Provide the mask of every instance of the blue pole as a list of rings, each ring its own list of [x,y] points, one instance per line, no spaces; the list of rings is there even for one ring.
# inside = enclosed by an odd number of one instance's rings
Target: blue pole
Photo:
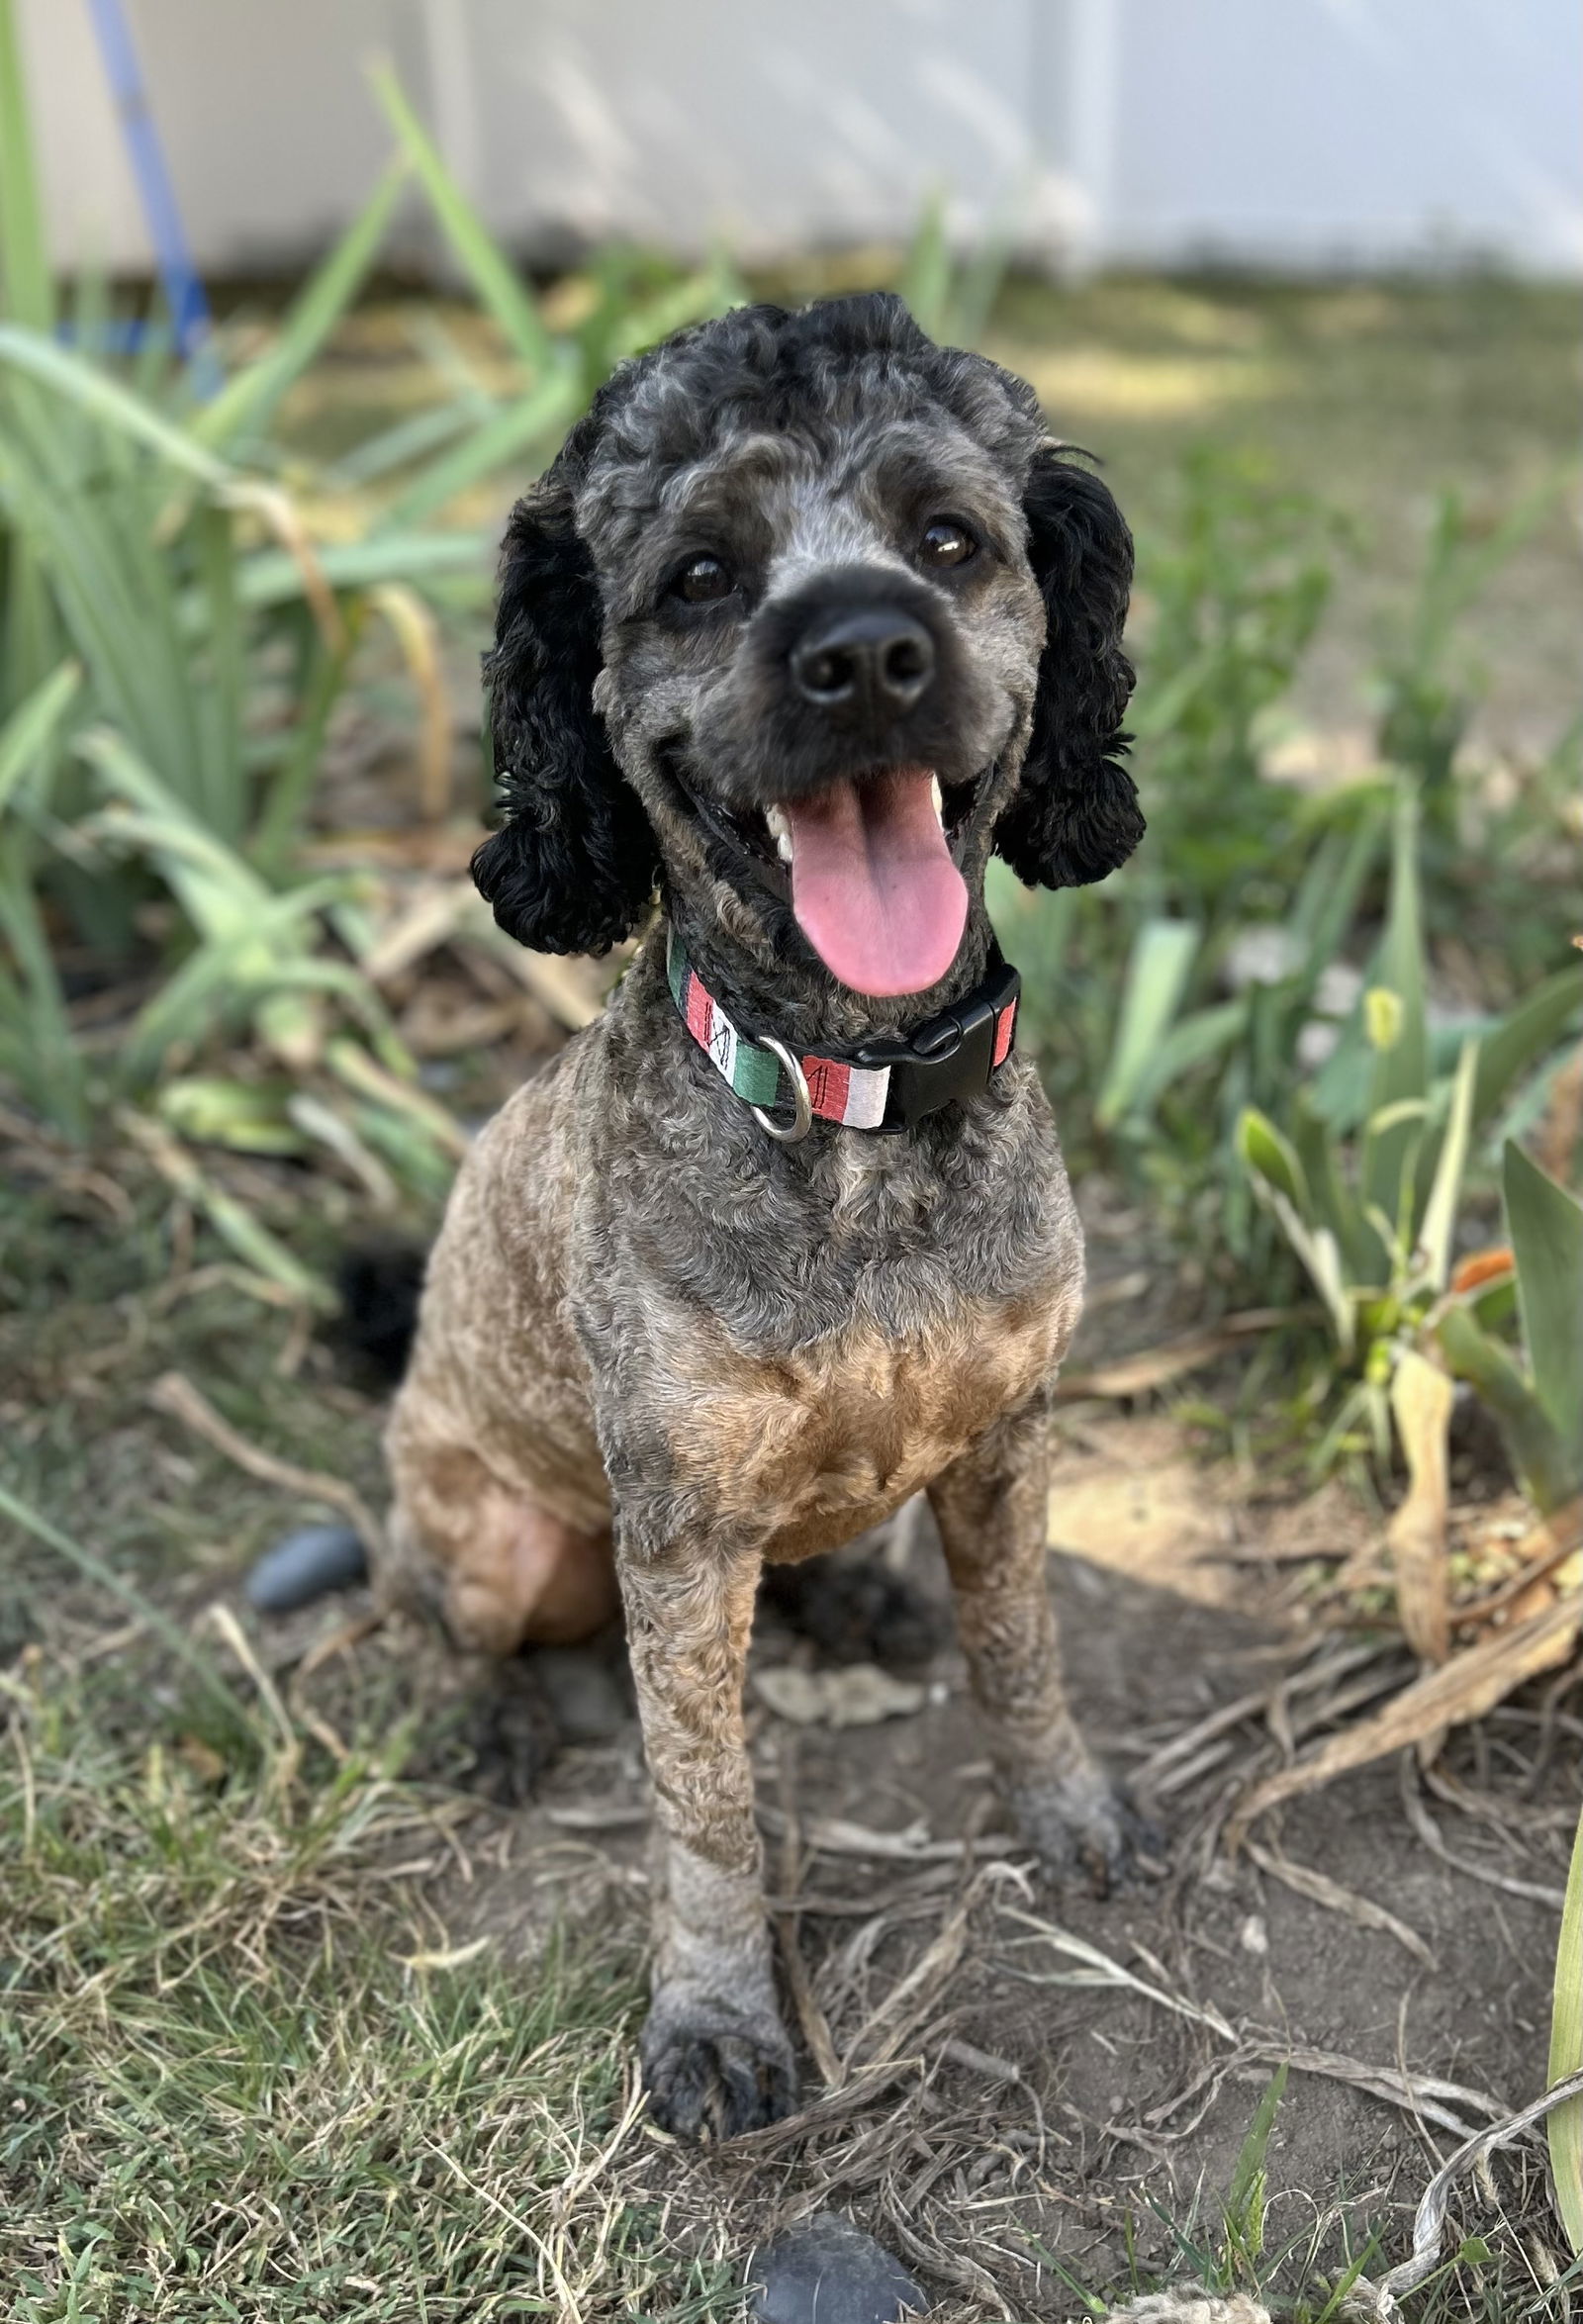
[[[206,295],[192,258],[148,100],[136,47],[121,0],[88,0],[172,321],[178,352],[191,366],[194,387],[202,397],[214,394],[220,383],[219,370],[209,343],[212,325]]]

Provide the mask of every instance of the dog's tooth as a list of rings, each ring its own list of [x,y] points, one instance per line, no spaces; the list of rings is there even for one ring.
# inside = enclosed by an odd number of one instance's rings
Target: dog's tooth
[[[931,799],[937,820],[944,828],[943,799],[942,787],[937,776],[931,778]]]
[[[778,806],[772,805],[766,811],[766,822],[771,835],[775,840],[778,854],[782,861],[790,865],[793,859],[793,845],[791,829],[784,813]]]

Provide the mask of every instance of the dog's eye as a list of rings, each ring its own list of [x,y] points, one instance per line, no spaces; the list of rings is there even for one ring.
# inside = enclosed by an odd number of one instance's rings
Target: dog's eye
[[[953,518],[936,518],[925,528],[918,550],[919,561],[927,567],[948,568],[964,565],[977,553],[978,543],[965,526]]]
[[[736,584],[727,566],[718,558],[708,554],[701,554],[691,558],[676,576],[671,585],[673,594],[690,604],[713,603],[730,595]]]

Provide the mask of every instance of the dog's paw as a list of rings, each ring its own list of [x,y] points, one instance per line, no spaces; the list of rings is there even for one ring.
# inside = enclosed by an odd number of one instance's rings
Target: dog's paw
[[[1034,1851],[1047,1878],[1065,1884],[1081,1877],[1097,1898],[1164,1874],[1166,1850],[1161,1834],[1135,1807],[1122,1787],[1100,1768],[1089,1763],[1061,1778],[1009,1784],[1006,1798],[1021,1836]]]
[[[790,2043],[773,2003],[754,2009],[691,1992],[659,1990],[641,2038],[641,2056],[650,2113],[662,2128],[684,2138],[719,2141],[767,2126],[792,2111],[796,2096],[795,2072]]]

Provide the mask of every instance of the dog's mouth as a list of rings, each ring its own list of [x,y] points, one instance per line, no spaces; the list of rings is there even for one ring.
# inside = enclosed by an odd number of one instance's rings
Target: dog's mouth
[[[969,894],[952,851],[968,820],[978,788],[973,782],[943,789],[930,768],[902,767],[839,781],[763,810],[715,809],[770,883],[789,890],[791,905],[802,933],[830,973],[850,988],[871,997],[895,997],[928,989],[947,974],[961,945]]]
[[[831,974],[852,989],[878,998],[927,990],[948,973],[960,946],[968,912],[968,889],[950,851],[939,783],[927,768],[901,768],[856,780],[846,779],[770,809],[765,821],[791,874],[792,911],[803,934]]]

